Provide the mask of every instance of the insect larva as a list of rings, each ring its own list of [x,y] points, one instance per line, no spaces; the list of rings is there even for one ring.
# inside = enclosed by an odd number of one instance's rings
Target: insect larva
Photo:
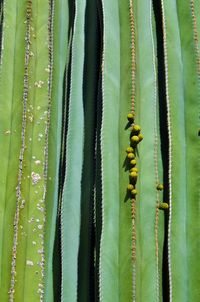
[[[135,166],[137,162],[136,161],[135,159],[132,159],[130,162],[131,165],[134,166]]]
[[[134,153],[128,153],[127,156],[127,158],[131,160],[135,158],[135,157]]]
[[[168,203],[164,202],[160,202],[158,206],[158,208],[163,210],[167,210],[169,207]]]
[[[138,134],[139,142],[143,140],[143,138],[144,138],[142,134]]]
[[[132,130],[131,128],[132,133],[138,134],[141,130],[141,127],[138,125],[133,125]]]
[[[135,122],[134,121],[134,115],[131,113],[130,112],[127,116],[128,121],[131,123]]]
[[[156,190],[162,191],[164,188],[163,184],[158,184],[156,188],[158,189]]]
[[[135,179],[137,179],[138,174],[136,174],[138,173],[134,171],[129,174],[130,176],[130,178]]]
[[[135,135],[131,137],[131,141],[133,144],[137,144],[139,141],[139,137]]]
[[[135,196],[138,194],[137,190],[135,189],[134,188],[131,192],[132,195]]]
[[[130,183],[127,187],[127,190],[132,191],[134,188],[135,187],[131,184]]]
[[[130,169],[130,172],[134,172],[138,173],[138,168],[134,167]]]
[[[134,149],[132,147],[128,147],[126,150],[127,153],[133,153]]]

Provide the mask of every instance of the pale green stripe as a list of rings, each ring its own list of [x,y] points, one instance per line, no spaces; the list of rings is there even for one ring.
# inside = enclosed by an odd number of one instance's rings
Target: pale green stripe
[[[16,205],[16,192],[19,158],[19,153],[21,141],[22,100],[23,92],[24,61],[25,43],[25,26],[24,22],[25,18],[25,1],[6,1],[4,12],[4,47],[2,53],[2,63],[0,73],[0,152],[1,162],[0,185],[0,262],[3,261],[3,264],[0,263],[1,270],[0,281],[0,301],[8,301],[8,291],[10,286],[11,270],[11,257],[13,238],[13,222]]]
[[[101,137],[102,167],[102,230],[100,250],[100,301],[104,301],[108,302],[113,301],[118,302],[120,290],[119,283],[119,209],[120,205],[119,196],[119,132],[118,134],[119,120],[120,80],[120,42],[118,1],[102,1],[103,7],[103,20],[104,32],[103,37],[104,41],[103,68],[103,111]]]
[[[46,211],[47,215],[46,220],[45,247],[45,254],[46,252],[45,261],[45,301],[53,301],[53,253],[55,236],[56,218],[58,203],[58,197],[59,171],[61,138],[62,124],[61,126],[62,116],[63,89],[64,75],[64,71],[66,66],[68,37],[68,5],[67,0],[60,1],[55,1],[55,8],[53,31],[54,41],[53,64],[53,85],[52,90],[51,113],[51,121],[49,133],[49,152],[47,189],[46,206]]]
[[[80,205],[81,183],[81,178],[83,158],[83,127],[84,123],[83,116],[83,97],[82,93],[83,75],[84,49],[84,27],[85,5],[85,0],[76,0],[76,11],[74,29],[74,33],[72,45],[72,61],[69,109],[68,130],[67,135],[66,158],[66,172],[62,200],[62,207],[61,214],[62,223],[61,227],[62,239],[62,296],[61,300],[64,302],[66,301],[75,302],[77,299],[77,294],[78,254],[80,227]]]
[[[186,188],[186,177],[185,126],[184,114],[185,110],[183,90],[183,69],[182,54],[180,42],[180,33],[178,21],[176,1],[174,0],[169,0],[165,1],[162,1],[163,7],[164,24],[165,44],[165,60],[167,91],[168,117],[168,129],[170,138],[170,156],[169,177],[170,185],[169,234],[168,244],[169,248],[169,261],[170,283],[170,301],[188,301],[187,294],[188,275],[187,268],[187,259],[188,255],[187,250],[187,244],[186,229],[187,225]]]
[[[124,130],[127,123],[127,114],[129,113],[131,106],[131,51],[130,47],[131,43],[130,20],[129,11],[129,1],[124,0],[119,2],[120,22],[120,101],[119,108],[120,106],[119,127],[119,202],[119,284],[120,288],[119,297],[119,301],[124,302],[124,301],[131,302],[132,300],[132,285],[133,281],[132,266],[132,233],[131,210],[131,206],[130,199],[127,199],[127,186],[129,182],[129,175],[128,171],[125,171],[124,162],[126,158],[126,148],[129,146],[130,140],[129,141],[130,134],[129,130]]]
[[[152,20],[151,9],[152,11],[151,1],[147,0],[137,2],[135,15],[136,19],[136,75],[137,87],[136,110],[136,123],[140,124],[144,138],[138,148],[138,154],[139,178],[137,186],[139,192],[136,201],[136,289],[136,301],[159,301],[159,288],[158,259],[156,256],[156,238],[155,233],[156,213],[157,195],[156,184],[155,165],[161,161],[159,154],[156,154],[156,163],[155,160],[155,148],[159,147],[159,141],[155,142],[158,129],[156,129],[158,122],[157,93],[157,78],[155,66],[155,49],[152,24]],[[163,233],[163,225],[159,227]],[[162,176],[160,180],[162,183]]]
[[[194,42],[194,26],[192,18],[192,11],[190,5],[191,1],[178,1],[178,14],[180,27],[183,64],[184,85],[185,115],[186,154],[187,172],[187,223],[186,228],[188,257],[187,260],[188,269],[187,274],[187,301],[196,302],[200,300],[200,290],[199,286],[200,280],[200,273],[199,275],[200,265],[199,257],[200,243],[199,237],[200,231],[200,223],[199,219],[200,211],[199,204],[200,172],[200,160],[199,156],[200,152],[200,143],[198,135],[198,131],[200,124],[200,119],[199,115],[200,111],[200,70],[198,71],[197,61],[199,58],[199,44]],[[200,3],[199,1],[193,1],[196,3],[194,10],[196,21],[196,28],[198,35],[198,39],[200,39],[200,20],[198,7]]]

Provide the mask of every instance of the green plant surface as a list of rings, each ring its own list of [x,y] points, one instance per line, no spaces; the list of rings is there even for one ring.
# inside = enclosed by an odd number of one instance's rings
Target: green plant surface
[[[120,112],[119,119],[119,244],[119,280],[120,284],[119,301],[132,301],[133,274],[132,251],[132,233],[131,210],[131,206],[130,199],[127,199],[127,187],[129,180],[128,172],[124,165],[126,158],[126,149],[129,145],[130,134],[129,130],[124,130],[127,122],[127,114],[129,113],[131,106],[131,58],[130,54],[131,36],[130,26],[129,5],[129,1],[120,1],[119,4],[120,32],[120,99],[119,108]]]
[[[188,171],[186,147],[187,143],[185,135],[187,127],[184,113],[186,112],[184,93],[183,66],[183,56],[181,46],[179,22],[177,12],[177,6],[176,1],[171,0],[165,1],[162,0],[162,11],[163,25],[164,41],[165,63],[166,87],[166,92],[168,116],[169,153],[169,222],[168,249],[170,296],[170,301],[188,301],[188,250],[187,225],[187,208],[189,200],[187,200],[187,177]]]
[[[30,3],[30,0],[27,4],[26,27],[26,35],[25,39],[26,43],[24,86],[23,101],[23,113],[20,158],[19,165],[18,184],[16,189],[17,197],[17,203],[14,224],[14,232],[10,290],[9,297],[10,301],[42,301],[44,294],[44,251],[45,205],[47,174],[47,166],[48,150],[47,146],[49,122],[50,115],[49,110],[49,102],[51,90],[51,64],[49,53],[51,49],[49,42],[49,31],[48,27],[50,6],[48,1]]]
[[[161,276],[162,272],[160,271],[159,246],[162,247],[158,240],[162,240],[162,234],[164,233],[163,222],[163,214],[160,213],[157,207],[160,197],[162,202],[162,194],[157,191],[156,187],[158,183],[163,183],[161,154],[160,153],[158,103],[158,99],[156,49],[156,45],[154,40],[153,15],[152,6],[150,1],[143,0],[135,3],[136,35],[136,124],[140,124],[144,138],[138,148],[138,159],[139,177],[137,187],[139,192],[136,198],[136,266],[135,299],[141,301],[159,301],[162,299],[160,289]]]
[[[198,259],[200,247],[199,234],[200,227],[199,216],[199,207],[198,202],[200,198],[200,193],[199,189],[200,183],[200,161],[199,157],[200,147],[200,143],[198,135],[198,131],[200,124],[199,114],[200,110],[200,56],[199,49],[200,21],[199,14],[200,2],[191,0],[190,3],[187,1],[177,1],[177,12],[179,20],[180,34],[182,51],[183,73],[183,87],[185,108],[184,109],[185,118],[186,156],[186,173],[187,195],[187,200],[185,212],[186,221],[185,228],[185,236],[184,236],[187,246],[187,292],[186,301],[192,301],[197,302],[200,298],[200,291],[199,287],[200,277],[199,275],[200,263]],[[174,294],[174,302],[177,298]]]
[[[22,109],[23,87],[24,66],[25,46],[25,23],[25,15],[26,1],[11,1],[7,0],[4,4],[3,44],[2,51],[2,58],[0,69],[0,113],[1,117],[0,128],[0,152],[1,162],[0,185],[0,268],[0,301],[8,301],[8,293],[10,285],[11,271],[11,264],[13,236],[13,222],[16,205],[16,191],[20,149],[21,139]]]
[[[119,220],[119,209],[120,205],[119,196],[119,117],[120,83],[120,42],[119,19],[119,8],[118,1],[102,1],[103,13],[103,52],[102,75],[102,90],[103,104],[101,138],[101,146],[102,162],[101,166],[102,180],[102,230],[100,248],[99,281],[99,289],[100,301],[119,301],[120,297],[119,264],[119,231],[120,227]],[[112,241],[112,248],[110,244]]]
[[[68,301],[72,302],[77,300],[78,265],[78,252],[79,246],[80,224],[81,191],[81,180],[83,160],[84,117],[83,108],[83,93],[82,89],[83,81],[84,44],[84,33],[85,1],[81,1],[77,0],[75,3],[75,12],[74,31],[72,39],[72,53],[70,91],[69,109],[67,135],[66,156],[66,170],[62,201],[61,215],[62,265],[62,295],[61,299],[63,302]]]
[[[52,93],[51,106],[51,113],[48,149],[49,149],[48,164],[47,194],[46,199],[46,214],[45,249],[45,301],[52,302],[54,298],[53,289],[53,251],[55,240],[56,217],[58,210],[59,172],[61,145],[62,119],[63,99],[63,91],[64,75],[67,58],[68,46],[68,23],[69,19],[68,14],[68,2],[65,0],[60,1],[55,1],[53,12],[53,42],[54,40],[53,49]]]

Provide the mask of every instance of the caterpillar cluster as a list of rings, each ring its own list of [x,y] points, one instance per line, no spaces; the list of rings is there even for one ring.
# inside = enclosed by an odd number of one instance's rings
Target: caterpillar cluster
[[[134,124],[134,115],[131,113],[130,112],[127,116],[128,122],[129,122],[131,126],[130,145],[131,146],[126,149],[127,154],[127,158],[129,162],[129,168],[130,166],[129,173],[129,179],[130,179],[129,183],[127,187],[128,191],[130,192],[132,197],[135,198],[137,194],[136,185],[137,180],[138,176],[138,169],[136,166],[137,163],[136,158],[136,148],[138,144],[139,143],[143,140],[143,136],[141,133],[141,127],[138,125]]]

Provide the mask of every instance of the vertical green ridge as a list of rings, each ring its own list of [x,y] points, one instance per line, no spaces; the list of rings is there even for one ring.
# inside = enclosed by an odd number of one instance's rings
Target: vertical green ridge
[[[84,44],[84,33],[85,1],[76,0],[75,5],[75,11],[74,32],[72,44],[71,82],[70,93],[69,108],[68,125],[66,151],[66,172],[62,198],[61,220],[62,260],[62,301],[70,301],[72,302],[77,300],[78,259],[79,238],[80,232],[80,209],[81,187],[81,179],[83,159],[83,129],[84,125],[83,108],[83,93],[82,89],[83,81]]]
[[[16,201],[16,192],[19,156],[21,140],[22,101],[23,91],[24,62],[25,50],[25,7],[26,9],[25,1],[4,1],[3,45],[2,46],[0,73],[0,113],[1,117],[0,126],[0,152],[1,162],[0,185],[0,268],[0,301],[8,301],[8,293],[10,285],[11,273],[10,275],[11,267],[13,233],[13,223]]]
[[[129,13],[129,1],[125,0],[119,2],[120,32],[120,100],[119,109],[120,113],[119,118],[119,239],[119,285],[120,283],[119,301],[132,301],[132,285],[133,281],[132,254],[132,233],[131,210],[131,204],[130,199],[127,198],[127,187],[129,180],[128,171],[126,171],[125,163],[126,157],[126,149],[129,145],[130,134],[128,129],[125,129],[127,121],[127,114],[129,113],[131,106],[131,51],[130,47],[131,43],[130,18]]]
[[[200,263],[198,259],[200,247],[199,235],[200,231],[199,213],[200,215],[199,202],[200,172],[200,162],[199,158],[200,150],[198,131],[200,124],[199,114],[200,110],[200,68],[199,46],[200,24],[199,11],[200,5],[199,1],[178,1],[178,13],[180,28],[183,63],[183,81],[185,105],[185,123],[186,147],[187,195],[187,221],[186,230],[188,255],[187,262],[188,271],[187,290],[187,297],[188,301],[196,302],[200,300],[200,291],[199,287],[200,277],[199,275]]]
[[[45,301],[53,301],[53,252],[55,236],[56,219],[58,203],[59,169],[61,145],[62,117],[63,88],[64,76],[67,58],[67,50],[68,42],[67,38],[68,34],[68,4],[66,0],[55,1],[54,8],[53,37],[54,37],[53,52],[53,71],[52,90],[51,113],[51,119],[49,133],[49,149],[48,172],[47,186],[46,207],[45,256]]]
[[[136,301],[160,301],[160,285],[159,262],[159,254],[157,249],[159,245],[159,234],[163,232],[163,226],[159,222],[159,214],[157,209],[157,205],[159,197],[157,192],[156,187],[158,181],[162,183],[162,178],[161,159],[159,149],[158,107],[157,75],[156,62],[155,45],[153,33],[152,14],[152,2],[147,0],[143,0],[135,3],[136,33],[136,113],[135,122],[140,124],[144,138],[138,148],[138,157],[139,177],[137,187],[139,192],[136,201]]]
[[[100,301],[119,301],[119,294],[120,290],[119,285],[119,208],[119,135],[118,131],[119,123],[120,73],[120,51],[119,12],[118,1],[102,1],[103,13],[103,28],[104,26],[103,41],[102,86],[103,102],[102,127],[101,132],[102,173],[102,230],[100,248],[100,265],[99,269],[100,279],[100,286],[99,290],[100,294]],[[112,247],[110,244],[112,241]],[[110,294],[112,291],[112,297]]]
[[[175,0],[162,1],[162,10],[164,41],[165,63],[166,85],[167,106],[168,114],[169,155],[169,227],[168,248],[169,268],[170,290],[170,301],[188,301],[188,280],[187,259],[188,255],[187,248],[187,237],[186,232],[187,226],[186,213],[187,215],[186,194],[186,155],[185,148],[186,144],[185,139],[185,119],[184,115],[185,109],[183,90],[183,67],[182,54],[180,42],[180,34],[177,16],[177,8]]]
[[[47,161],[48,151],[47,146],[49,121],[50,115],[49,109],[50,95],[51,68],[49,58],[49,33],[48,28],[49,14],[49,2],[46,0],[41,3],[40,1],[32,3],[28,0],[27,5],[27,29],[26,42],[27,46],[26,53],[26,66],[24,82],[24,101],[21,150],[20,157],[18,182],[17,191],[17,206],[14,224],[14,232],[13,253],[11,274],[10,301],[18,300],[23,301],[43,301],[44,289],[44,242],[45,208]]]

